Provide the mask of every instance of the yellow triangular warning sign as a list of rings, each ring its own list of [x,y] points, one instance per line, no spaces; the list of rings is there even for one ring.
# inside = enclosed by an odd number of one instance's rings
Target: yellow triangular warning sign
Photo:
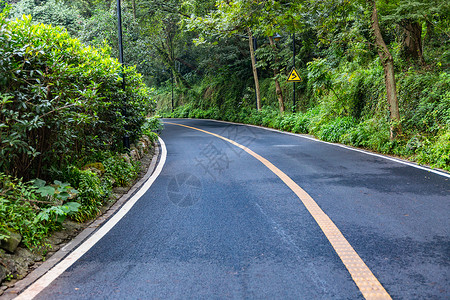
[[[302,80],[302,79],[298,74],[298,73],[295,68],[293,68],[289,75],[288,80],[287,78],[287,82],[301,82]]]

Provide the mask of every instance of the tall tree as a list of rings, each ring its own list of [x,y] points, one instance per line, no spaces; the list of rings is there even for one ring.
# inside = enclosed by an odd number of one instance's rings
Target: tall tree
[[[379,57],[384,70],[385,82],[387,98],[389,106],[391,123],[390,132],[391,132],[390,136],[391,140],[395,139],[401,130],[400,123],[400,118],[398,101],[395,76],[394,64],[394,60],[383,38],[379,24],[377,8],[375,0],[370,0],[369,2],[372,10],[371,14],[372,28]]]
[[[187,15],[182,9],[180,1],[176,0],[163,1],[159,0],[154,0],[150,1],[141,1],[138,8],[141,12],[139,16],[142,31],[148,38],[147,47],[149,47],[162,62],[164,66],[170,70],[178,86],[183,86],[190,89],[190,85],[179,70],[175,66],[175,62],[179,60],[178,52],[186,41],[180,26],[181,17],[187,17]]]
[[[254,45],[254,38],[252,32],[253,31],[249,28],[247,29],[248,33],[248,40],[249,44],[250,52],[252,67],[252,71],[254,79],[257,103],[257,109],[260,110],[261,108],[261,98],[260,91],[258,74],[256,65],[256,61]]]
[[[244,33],[248,34],[250,55],[252,60],[252,70],[255,83],[255,87],[257,98],[257,107],[261,110],[261,101],[257,69],[255,63],[255,50],[252,42],[255,32],[269,36],[274,33],[277,27],[276,23],[284,19],[285,15],[279,12],[286,11],[287,5],[291,5],[286,1],[271,1],[259,0],[253,1],[239,0],[235,1],[217,0],[215,9],[205,16],[192,19],[189,23],[190,28],[198,30],[203,36],[216,37],[229,37],[233,35],[241,35]],[[277,91],[277,97],[281,102],[280,109],[284,109],[281,87]],[[279,86],[277,76],[275,76],[276,86]],[[277,74],[279,71],[275,69]]]
[[[278,57],[277,52],[278,52],[275,44],[273,36],[269,36],[269,42],[274,52],[274,59],[275,63],[273,69],[274,76],[275,80],[275,86],[277,98],[279,102],[279,109],[282,114],[285,110],[285,107],[284,103],[282,90],[280,84],[278,80],[279,73],[279,69],[277,65],[278,63]]]

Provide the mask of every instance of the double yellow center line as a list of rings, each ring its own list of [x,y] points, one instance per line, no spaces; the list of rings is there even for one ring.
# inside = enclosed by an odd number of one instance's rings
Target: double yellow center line
[[[266,159],[244,146],[234,141],[214,133],[186,125],[168,122],[163,123],[184,127],[203,132],[221,139],[234,145],[240,148],[258,160],[282,180],[298,197],[318,224],[336,252],[349,272],[352,278],[365,298],[368,299],[392,299],[381,284],[343,235],[334,223],[325,213],[308,193],[295,183],[292,179]]]

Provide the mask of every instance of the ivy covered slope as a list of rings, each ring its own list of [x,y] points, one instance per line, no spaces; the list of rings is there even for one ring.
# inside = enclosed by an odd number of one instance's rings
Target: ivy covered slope
[[[59,226],[66,216],[81,222],[94,217],[99,213],[99,207],[107,201],[113,186],[127,186],[137,175],[140,165],[126,154],[121,154],[123,135],[128,134],[139,149],[141,155],[144,148],[149,146],[154,135],[151,131],[155,120],[149,123],[147,117],[154,107],[154,102],[150,97],[149,91],[134,67],[125,67],[123,71],[117,60],[110,57],[110,47],[96,48],[90,47],[71,37],[63,28],[40,24],[33,24],[30,16],[14,20],[7,20],[8,8],[0,14],[0,245],[18,235],[18,240],[30,249],[42,245],[44,237]],[[126,77],[126,91],[122,90],[122,76]]]

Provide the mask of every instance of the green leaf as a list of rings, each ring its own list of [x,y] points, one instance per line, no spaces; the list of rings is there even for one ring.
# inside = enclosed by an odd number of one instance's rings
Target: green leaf
[[[47,182],[38,178],[35,179],[31,181],[34,184],[32,185],[38,188],[45,186],[46,183]]]
[[[44,197],[48,196],[52,196],[54,195],[56,191],[54,187],[50,186],[42,186],[44,187],[40,187],[36,192],[40,194]]]

